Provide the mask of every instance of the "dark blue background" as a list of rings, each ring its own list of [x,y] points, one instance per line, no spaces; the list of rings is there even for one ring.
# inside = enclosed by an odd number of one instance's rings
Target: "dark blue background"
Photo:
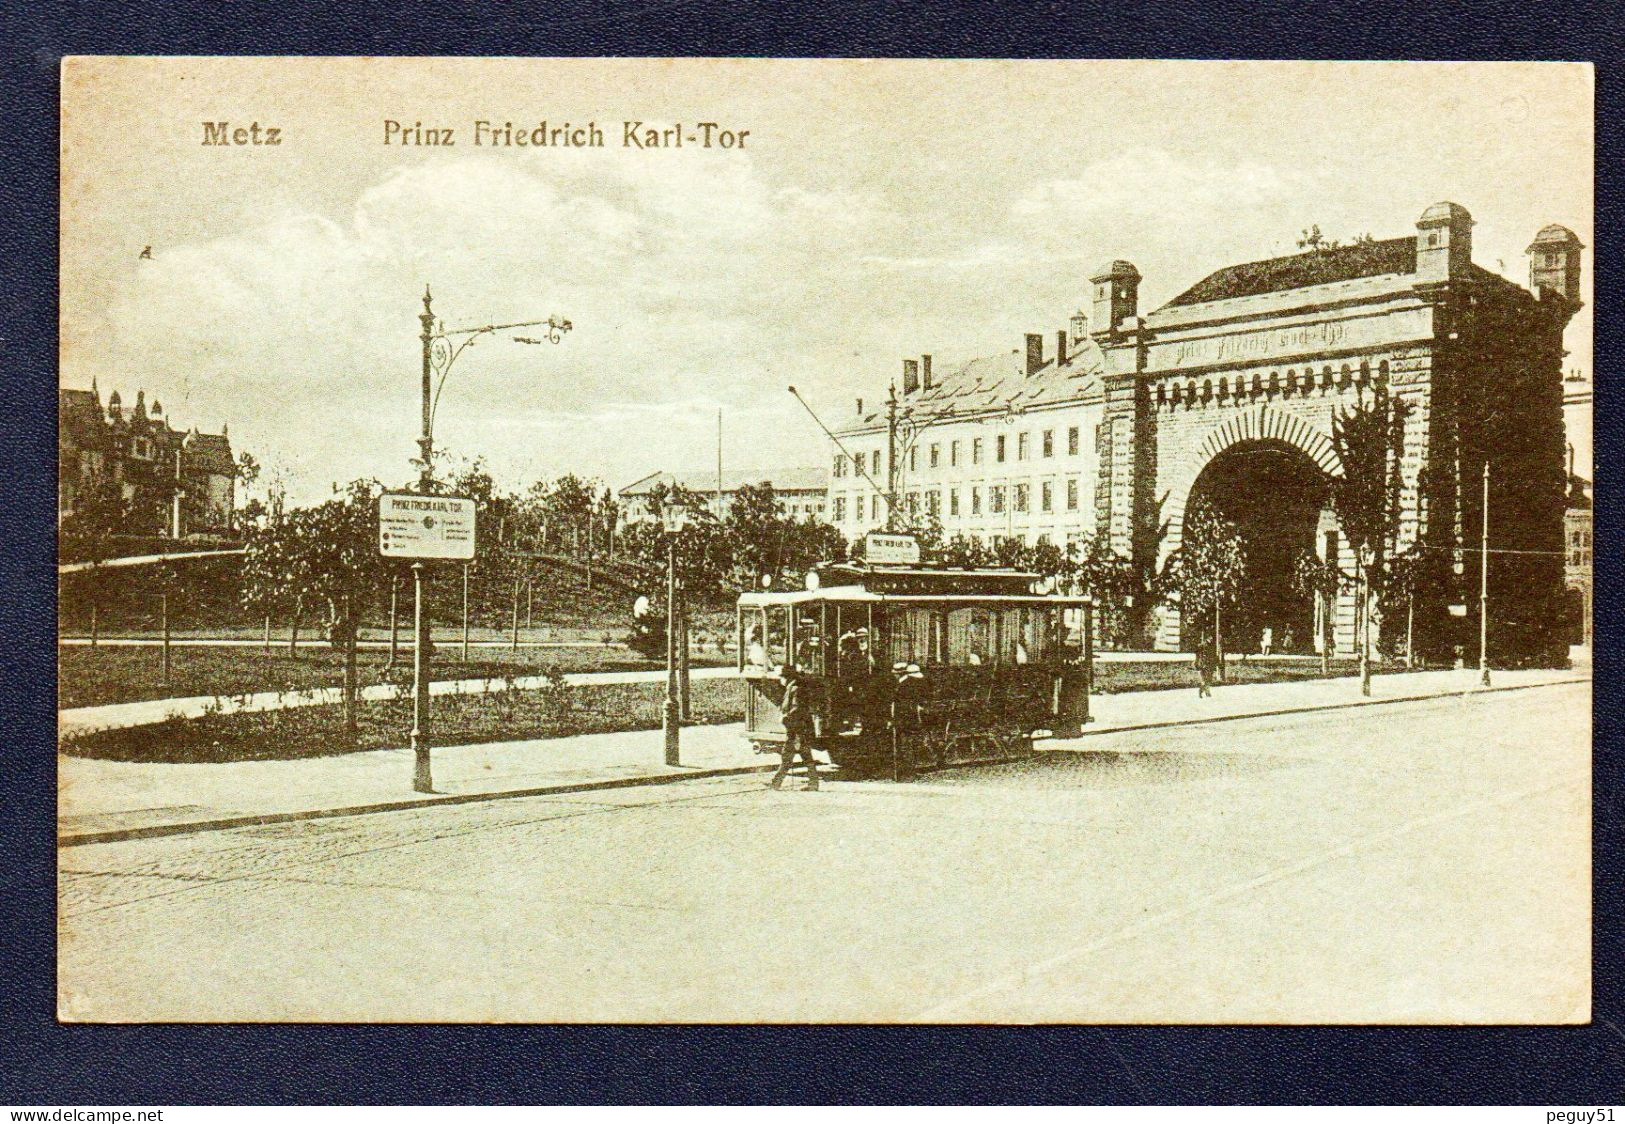
[[[1605,7],[1555,3],[1297,4],[1188,0],[1183,4],[904,4],[739,3],[612,0],[596,4],[310,3],[24,4],[4,2],[3,162],[0,166],[0,339],[4,393],[0,401],[0,637],[0,845],[5,879],[1,895],[0,1104],[728,1102],[1165,1103],[1615,1103],[1625,1102],[1625,1015],[1621,1009],[1622,814],[1618,690],[1619,536],[1606,514],[1596,524],[1597,635],[1595,1024],[1581,1028],[1293,1028],[65,1027],[54,1022],[54,554],[58,58],[67,53],[925,56],[1574,59],[1598,62],[1597,342],[1597,463],[1619,463],[1620,426],[1611,384],[1619,333],[1619,16]],[[1598,480],[1598,507],[1611,507],[1612,481]]]

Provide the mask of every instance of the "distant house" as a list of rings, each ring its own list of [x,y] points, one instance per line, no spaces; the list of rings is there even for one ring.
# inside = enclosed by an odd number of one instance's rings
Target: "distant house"
[[[787,516],[797,520],[824,520],[829,486],[827,471],[816,468],[794,468],[774,471],[743,471],[724,473],[721,482],[724,515],[743,486],[771,485]],[[655,472],[621,488],[618,493],[620,522],[625,525],[659,518],[660,512],[654,508],[653,497],[675,484],[703,497],[715,507],[718,494],[717,474],[675,475],[667,472]]]
[[[234,525],[236,464],[226,427],[218,434],[172,428],[157,398],[149,406],[140,390],[129,407],[115,390],[104,405],[94,384],[91,390],[59,389],[59,525],[94,508],[120,533],[177,537],[231,534]]]

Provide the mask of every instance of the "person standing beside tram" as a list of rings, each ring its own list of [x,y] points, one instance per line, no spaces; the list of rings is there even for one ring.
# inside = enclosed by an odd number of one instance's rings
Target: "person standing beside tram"
[[[782,704],[782,722],[787,736],[781,750],[781,763],[770,782],[770,788],[781,789],[798,755],[805,761],[807,780],[805,791],[816,791],[819,787],[819,776],[814,751],[814,742],[817,734],[812,705],[803,673],[792,667],[787,667],[781,673],[784,689]]]

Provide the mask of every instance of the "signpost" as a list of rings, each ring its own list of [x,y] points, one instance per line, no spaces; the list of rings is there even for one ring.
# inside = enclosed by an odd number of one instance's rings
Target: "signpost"
[[[425,563],[432,561],[470,561],[475,556],[475,501],[462,497],[400,494],[387,494],[379,496],[379,547],[382,557],[412,559],[415,601],[414,691],[413,724],[410,735],[414,758],[414,791],[433,792],[430,751],[430,626],[425,594]]]
[[[871,564],[899,564],[910,565],[919,564],[921,555],[918,540],[911,535],[894,533],[870,532],[865,536],[865,561]]]
[[[381,555],[387,557],[433,560],[473,560],[475,544],[475,501],[458,497],[386,494],[379,497],[379,530]]]

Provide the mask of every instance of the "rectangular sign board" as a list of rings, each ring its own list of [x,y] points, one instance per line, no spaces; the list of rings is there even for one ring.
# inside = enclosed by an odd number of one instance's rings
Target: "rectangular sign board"
[[[475,501],[457,497],[386,494],[379,497],[379,549],[384,557],[436,560],[472,560],[475,550]]]
[[[920,560],[919,542],[911,535],[874,532],[865,535],[865,561],[871,564],[918,564]]]

